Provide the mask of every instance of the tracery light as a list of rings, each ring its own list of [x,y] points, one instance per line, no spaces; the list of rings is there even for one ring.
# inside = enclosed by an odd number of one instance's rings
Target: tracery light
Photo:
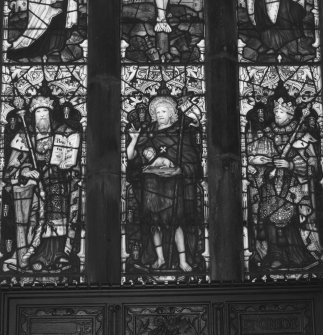
[[[121,7],[121,56],[122,60],[121,111],[121,188],[122,282],[163,283],[192,281],[196,282],[209,280],[208,211],[207,162],[204,55],[205,51],[203,2],[199,0],[186,1],[170,0],[156,0],[150,3],[124,0]]]
[[[240,114],[242,169],[242,196],[244,235],[244,257],[245,275],[247,279],[261,278],[286,279],[306,278],[310,275],[322,277],[322,241],[323,233],[320,227],[321,215],[322,141],[322,85],[320,57],[319,16],[318,1],[310,0],[300,1],[286,0],[268,1],[264,0],[256,1],[237,1],[237,9],[239,33],[238,42],[240,90]]]
[[[21,1],[4,1],[3,11],[1,89],[0,158],[1,197],[0,206],[1,211],[0,232],[0,277],[2,283],[56,283],[85,280],[85,207],[86,131],[87,32],[87,9],[85,1],[73,0],[65,0],[56,3],[52,1],[29,0]]]

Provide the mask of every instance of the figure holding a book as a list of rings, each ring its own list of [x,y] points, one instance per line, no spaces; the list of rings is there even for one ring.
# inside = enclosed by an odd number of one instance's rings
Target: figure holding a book
[[[75,195],[74,189],[77,185],[76,181],[80,176],[79,156],[80,146],[80,133],[63,122],[58,123],[54,116],[58,108],[52,98],[39,95],[32,99],[29,108],[29,123],[26,111],[17,112],[24,126],[23,130],[19,131],[11,142],[11,155],[5,171],[5,180],[8,188],[13,194],[16,222],[16,251],[9,260],[5,261],[6,270],[13,269],[30,269],[34,271],[51,270],[57,271],[70,267],[69,254],[71,250],[75,231],[71,228],[78,215],[76,211],[72,212],[70,208],[75,208],[72,204],[79,200]]]

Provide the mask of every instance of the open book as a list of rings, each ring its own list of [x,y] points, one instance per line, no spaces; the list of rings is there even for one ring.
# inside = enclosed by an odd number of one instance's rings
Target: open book
[[[66,166],[72,167],[76,165],[78,150],[80,143],[80,134],[74,133],[67,136],[60,134],[56,134],[54,138],[54,142],[50,164],[55,165],[60,165],[60,163],[64,162]]]

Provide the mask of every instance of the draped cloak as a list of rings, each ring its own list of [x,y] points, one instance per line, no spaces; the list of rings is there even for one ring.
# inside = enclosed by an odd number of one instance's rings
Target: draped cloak
[[[258,189],[258,195],[253,195],[259,197],[258,210],[258,239],[267,241],[268,247],[267,254],[263,261],[266,267],[270,266],[274,261],[278,261],[285,267],[304,267],[316,261],[305,245],[301,235],[302,225],[300,221],[300,206],[306,206],[312,210],[304,218],[308,224],[313,224],[313,220],[315,213],[315,205],[312,200],[313,184],[313,179],[318,167],[318,159],[313,144],[309,142],[304,142],[300,148],[297,148],[296,142],[301,142],[306,133],[299,132],[292,146],[285,159],[292,164],[292,168],[288,169],[276,169],[272,166],[257,166],[258,173],[251,178],[252,185]],[[293,132],[296,127],[297,123],[294,119],[288,126],[280,128],[273,123],[265,131],[264,136],[248,145],[249,153],[264,155],[271,158],[280,157]],[[273,169],[275,172],[275,177],[271,176]],[[316,235],[314,230],[311,235]],[[260,237],[262,233],[264,236]]]
[[[267,12],[266,0],[259,0],[255,2],[255,20],[257,29],[261,35],[261,39],[267,47],[276,51],[282,48],[286,44],[303,36],[303,20],[306,14],[305,8],[291,0],[280,0],[279,8],[275,22],[273,22]]]
[[[128,180],[132,183],[135,194],[139,204],[143,237],[144,251],[142,258],[143,264],[153,262],[156,257],[153,248],[151,240],[151,233],[156,229],[161,229],[163,233],[163,247],[166,260],[169,245],[171,226],[177,227],[181,226],[186,236],[186,251],[193,253],[194,245],[196,241],[194,234],[189,234],[198,224],[196,215],[197,203],[197,181],[201,176],[199,147],[195,144],[195,130],[190,127],[184,127],[183,133],[182,154],[181,160],[177,155],[179,147],[179,139],[180,125],[178,121],[171,126],[165,129],[159,130],[156,122],[152,123],[143,134],[139,137],[136,147],[137,155],[134,160],[128,162]],[[158,158],[165,158],[171,161],[176,168],[180,163],[181,174],[170,176],[161,176],[154,173],[143,173],[144,168]],[[143,155],[144,150],[148,148],[154,148],[156,155],[153,161],[148,162]],[[177,186],[177,193],[174,191]]]
[[[62,125],[55,130],[55,132],[43,139],[37,140],[36,135],[32,134],[31,139],[35,148],[35,153],[38,170],[40,174],[40,179],[43,185],[45,196],[45,201],[41,198],[35,181],[22,176],[22,170],[34,170],[27,143],[26,136],[22,131],[18,133],[12,142],[12,153],[6,169],[5,180],[12,185],[15,208],[16,223],[19,225],[24,225],[28,226],[27,247],[32,244],[36,229],[39,224],[39,212],[41,205],[44,209],[45,215],[45,221],[41,235],[40,244],[36,249],[35,254],[30,257],[30,264],[39,263],[48,268],[56,267],[60,258],[66,256],[64,252],[65,242],[69,232],[69,226],[77,214],[70,211],[72,204],[79,200],[75,197],[79,194],[74,192],[80,173],[80,168],[78,164],[70,170],[62,170],[57,166],[49,164],[51,157],[54,135],[58,133],[66,135],[70,135],[74,131],[65,125]]]
[[[64,0],[62,4],[62,8],[55,7],[52,0],[35,0],[28,3],[28,21],[26,29],[23,34],[16,39],[8,50],[8,59],[18,60],[24,58],[33,58],[61,51],[65,47],[66,41],[69,37],[69,30],[67,30],[77,23],[77,2],[74,0]]]

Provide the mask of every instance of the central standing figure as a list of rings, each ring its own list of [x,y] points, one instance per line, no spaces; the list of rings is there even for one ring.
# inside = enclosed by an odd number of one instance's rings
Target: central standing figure
[[[185,272],[190,272],[194,266],[194,256],[197,245],[197,215],[196,211],[197,205],[197,180],[201,177],[200,152],[195,140],[197,130],[189,125],[193,120],[183,115],[178,116],[177,103],[171,96],[163,96],[159,95],[152,99],[149,105],[149,112],[153,123],[145,128],[137,129],[132,125],[129,130],[130,140],[127,149],[127,154],[129,162],[128,171],[129,169],[128,179],[131,183],[140,208],[143,236],[143,243],[142,264],[151,265],[152,269],[169,270],[175,269],[177,265]]]

